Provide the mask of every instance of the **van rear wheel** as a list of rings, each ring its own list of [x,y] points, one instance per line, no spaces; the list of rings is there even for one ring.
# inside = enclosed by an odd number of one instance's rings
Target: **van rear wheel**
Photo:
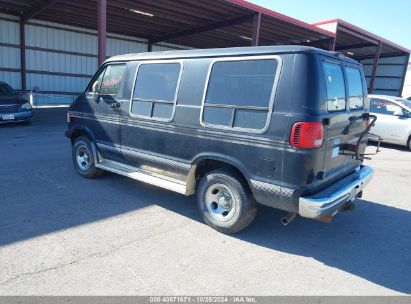
[[[103,170],[95,167],[95,161],[91,143],[89,139],[85,137],[81,136],[74,140],[72,148],[72,158],[74,166],[77,172],[82,176],[90,179],[95,178],[99,176],[103,173]]]
[[[248,186],[239,175],[226,169],[220,169],[209,172],[201,180],[197,192],[197,200],[199,209],[206,223],[219,232],[230,234],[239,232],[249,226],[255,218],[257,209],[255,201]]]

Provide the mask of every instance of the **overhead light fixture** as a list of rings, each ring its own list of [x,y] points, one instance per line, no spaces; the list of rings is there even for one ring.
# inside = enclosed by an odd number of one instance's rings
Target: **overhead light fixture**
[[[351,56],[355,55],[354,54],[353,52],[347,51],[347,54]]]
[[[134,13],[146,16],[153,17],[154,17],[154,14],[152,14],[147,12],[131,9],[129,9],[129,11]]]
[[[251,42],[252,38],[245,36],[240,35],[239,37],[246,40],[250,40]]]

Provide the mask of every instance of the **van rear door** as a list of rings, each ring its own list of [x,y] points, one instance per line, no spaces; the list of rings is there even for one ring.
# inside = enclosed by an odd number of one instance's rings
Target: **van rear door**
[[[366,109],[364,108],[365,92],[364,78],[360,66],[348,65],[339,60],[326,60],[322,60],[322,64],[327,98],[325,109],[327,113],[324,117],[325,139],[324,144],[325,150],[325,154],[323,166],[323,179],[328,179],[346,172],[346,173],[356,170],[354,169],[362,163],[353,155],[361,135],[366,129],[366,119],[364,115]],[[366,137],[360,145],[359,152],[364,153],[366,145]]]
[[[358,65],[351,65],[345,64],[346,82],[347,86],[348,102],[347,106],[349,113],[349,124],[347,128],[348,137],[348,146],[345,147],[345,152],[349,154],[353,152],[357,145],[359,145],[358,152],[361,154],[365,153],[368,139],[366,135],[359,143],[359,139],[366,130],[370,121],[367,115],[370,109],[366,109],[365,101],[367,99],[365,94],[367,89],[365,79],[363,75],[362,68]],[[362,162],[349,155],[347,155],[348,160],[358,165]]]

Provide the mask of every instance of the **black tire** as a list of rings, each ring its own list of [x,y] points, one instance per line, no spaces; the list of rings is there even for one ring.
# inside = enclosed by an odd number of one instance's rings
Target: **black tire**
[[[82,176],[86,178],[92,179],[97,177],[101,175],[104,171],[100,169],[95,167],[95,161],[91,143],[89,139],[83,136],[80,136],[74,140],[72,148],[72,158],[74,166],[77,172]],[[78,156],[83,156],[86,160],[82,163],[87,165],[82,166],[79,160],[78,161]]]
[[[222,233],[231,234],[239,232],[249,226],[255,218],[257,210],[257,205],[252,195],[248,185],[241,176],[229,169],[217,169],[206,174],[200,181],[197,191],[197,201],[199,209],[205,221],[209,226]],[[223,194],[218,194],[218,189],[223,187],[223,191],[228,190],[228,200],[230,206],[235,206],[233,211],[232,209],[226,214],[227,219],[223,218],[226,211],[221,214],[216,213],[212,210],[214,202],[210,204],[209,199],[207,201],[206,194],[208,198]],[[220,206],[220,200],[214,210],[223,210]],[[224,197],[223,202],[227,202]],[[215,191],[210,193],[209,191]]]
[[[408,140],[408,148],[411,152],[411,135],[410,138]]]

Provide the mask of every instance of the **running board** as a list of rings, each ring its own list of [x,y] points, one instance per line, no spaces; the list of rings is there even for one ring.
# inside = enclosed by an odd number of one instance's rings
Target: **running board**
[[[149,184],[156,186],[179,193],[186,195],[186,183],[180,180],[149,172],[130,166],[117,162],[109,160],[105,160],[94,165],[98,168],[118,174]]]

